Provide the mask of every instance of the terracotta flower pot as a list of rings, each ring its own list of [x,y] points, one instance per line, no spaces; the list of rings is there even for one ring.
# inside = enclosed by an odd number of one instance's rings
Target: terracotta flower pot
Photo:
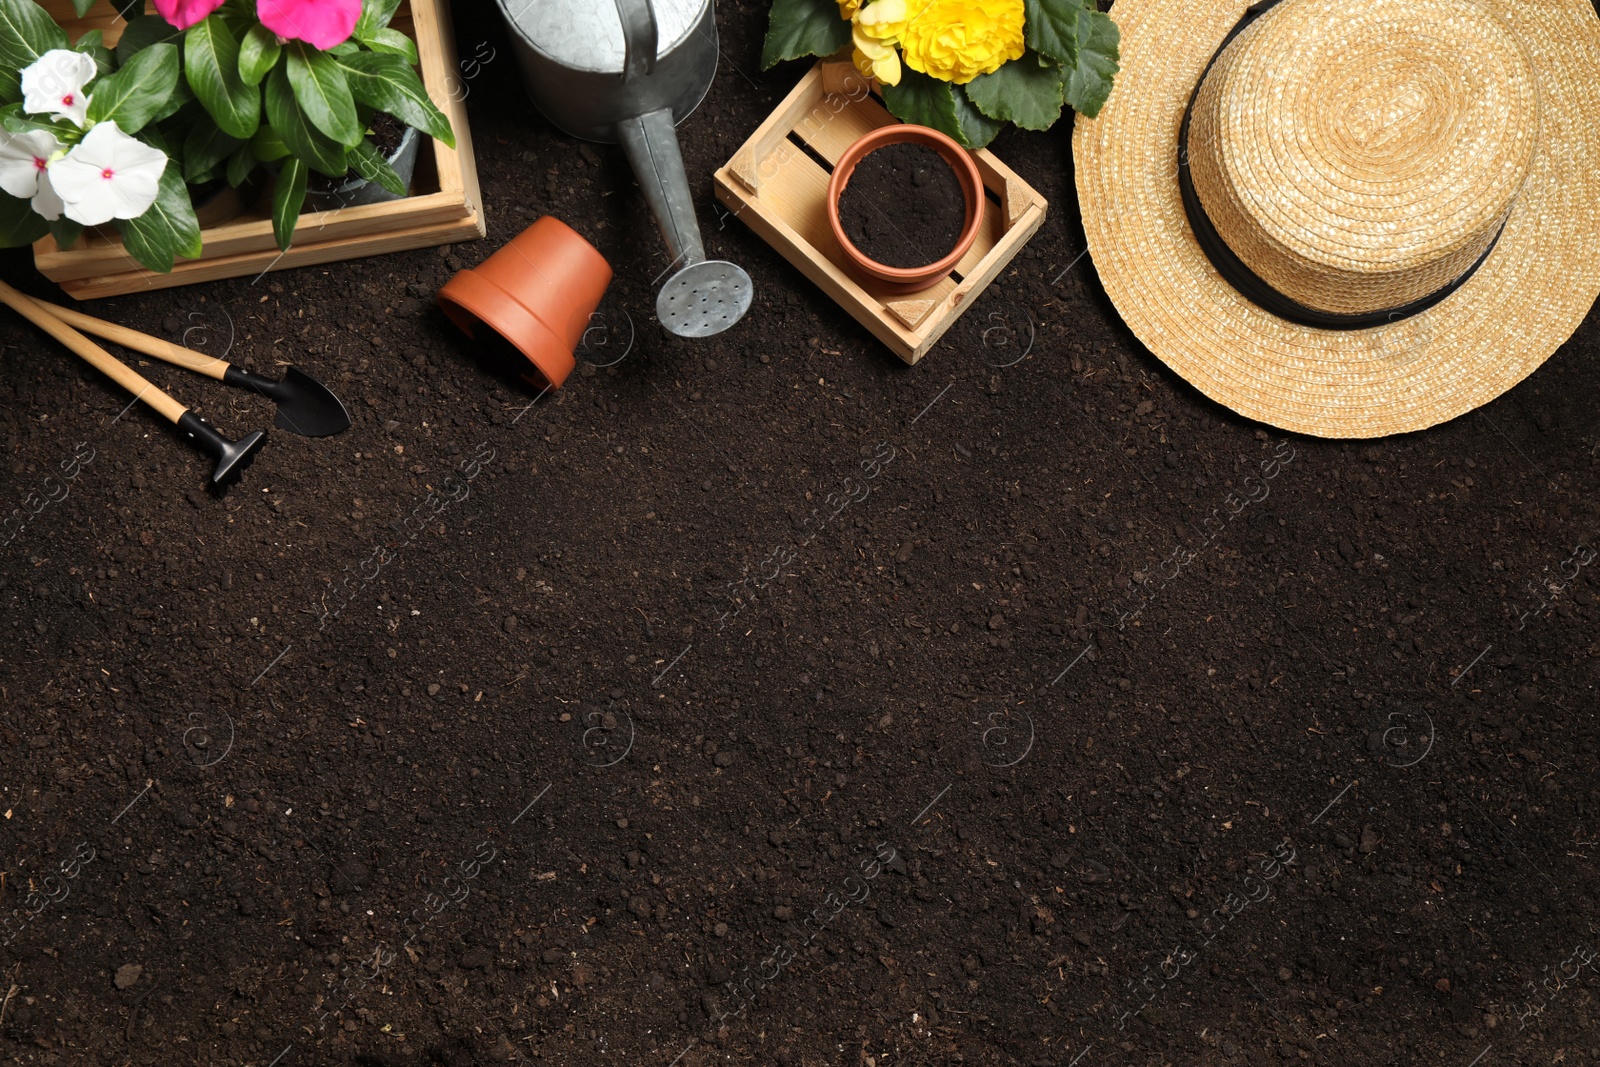
[[[547,216],[541,218],[475,268],[460,271],[438,293],[439,302],[446,315],[470,337],[476,338],[481,325],[499,334],[532,363],[525,376],[536,385],[546,383],[557,389],[575,367],[574,353],[611,278],[611,266],[590,243],[560,220]]]
[[[845,257],[848,269],[859,277],[873,281],[878,289],[895,293],[908,293],[927,288],[949,274],[975,240],[982,222],[985,202],[981,175],[971,155],[948,136],[930,128],[907,123],[878,128],[861,137],[844,152],[833,169],[826,200],[830,227]],[[844,232],[839,213],[839,201],[856,167],[865,156],[876,149],[895,143],[919,144],[934,149],[953,169],[962,189],[965,207],[965,222],[954,248],[941,259],[921,267],[909,268],[890,267],[869,258],[853,245]]]

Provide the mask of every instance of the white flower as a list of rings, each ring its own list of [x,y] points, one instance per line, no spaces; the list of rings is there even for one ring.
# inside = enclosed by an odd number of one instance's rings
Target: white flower
[[[49,181],[48,170],[53,158],[65,148],[56,138],[46,131],[31,131],[24,133],[0,133],[0,189],[20,199],[31,199],[34,211],[52,222],[60,218],[63,206]]]
[[[0,189],[17,198],[28,199],[37,194],[53,156],[65,148],[59,141],[47,131],[33,131],[22,133],[11,133],[0,131]]]
[[[150,208],[157,198],[160,179],[168,163],[168,156],[122,132],[115,122],[107,120],[96,124],[78,145],[50,167],[50,178],[55,192],[64,203],[66,217],[86,226],[100,225],[112,220],[137,218]]]
[[[31,206],[34,211],[48,221],[54,222],[61,218],[65,205],[54,189],[47,174],[40,182],[38,191],[31,201]]]
[[[22,71],[21,84],[25,96],[24,110],[32,114],[49,114],[52,118],[70,120],[80,127],[84,125],[90,97],[84,91],[86,84],[96,76],[97,69],[94,59],[88,55],[64,49],[52,49]]]

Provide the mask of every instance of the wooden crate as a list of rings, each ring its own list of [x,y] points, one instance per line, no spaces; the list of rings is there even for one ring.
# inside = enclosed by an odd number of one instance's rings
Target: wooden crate
[[[458,78],[448,0],[405,0],[392,23],[417,41],[422,78],[432,100],[449,117],[458,142],[453,150],[428,137],[419,158],[410,196],[402,200],[327,211],[307,210],[301,217],[290,251],[280,253],[272,232],[269,197],[259,197],[241,217],[203,230],[203,257],[178,261],[170,275],[148,271],[128,256],[119,239],[89,232],[70,250],[63,250],[48,235],[34,245],[36,267],[78,300],[104,297],[483,238],[486,228],[465,105]],[[76,18],[70,0],[43,0],[45,6],[73,39],[92,28],[104,30],[107,45],[114,44],[124,25],[108,2],[102,0],[82,19]]]
[[[723,203],[906,362],[917,363],[1043,224],[1048,205],[1045,199],[986,149],[973,153],[990,200],[978,236],[952,273],[927,289],[909,294],[887,294],[875,282],[851,275],[826,215],[826,191],[833,165],[857,138],[878,127],[900,122],[867,92],[866,84],[849,65],[825,60],[814,67],[714,177],[716,194]]]

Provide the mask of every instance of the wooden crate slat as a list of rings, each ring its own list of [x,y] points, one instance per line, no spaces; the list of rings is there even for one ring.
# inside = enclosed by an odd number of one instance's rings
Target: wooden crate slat
[[[736,215],[908,364],[919,360],[998,275],[1045,220],[1048,202],[987,150],[973,152],[986,188],[1000,201],[985,200],[985,218],[976,240],[954,269],[961,281],[949,276],[920,293],[892,294],[847,272],[825,212],[828,172],[788,138],[793,131],[822,158],[834,163],[861,134],[897,121],[872,97],[828,96],[822,92],[824,63],[818,63],[714,176],[715,193]]]
[[[79,301],[162,289],[259,273],[265,269],[256,252],[236,256],[186,262],[183,269],[167,274],[152,272],[143,269],[63,282],[60,287]],[[356,255],[373,255],[412,250],[473,239],[479,235],[475,221],[463,220],[453,232],[435,224],[426,226],[391,230],[380,236],[310,244],[291,249],[273,269],[278,270],[347,260]],[[350,244],[360,245],[361,251],[353,253]]]
[[[897,119],[869,97],[863,100],[853,101],[835,115],[828,114],[825,108],[821,117],[814,110],[806,113],[794,132],[832,164],[836,164],[846,150],[862,136],[879,127],[899,123]],[[848,97],[836,96],[832,100],[848,100]]]
[[[458,143],[454,150],[428,137],[431,159],[419,160],[413,195],[401,200],[328,212],[308,210],[301,218],[291,252],[281,255],[273,235],[270,217],[258,206],[232,221],[202,230],[204,253],[199,261],[180,260],[169,276],[154,276],[128,257],[118,241],[84,239],[71,250],[60,249],[48,235],[34,245],[37,269],[80,299],[166,287],[480,238],[487,232],[465,103],[454,69],[455,52],[448,0],[404,0],[391,24],[417,40],[422,79],[431,99],[449,117]],[[107,0],[100,0],[81,21],[75,15],[70,0],[44,0],[44,5],[74,40],[88,29],[101,29],[111,44],[125,26]]]
[[[380,237],[396,228],[394,214],[381,210],[388,205],[367,205],[357,208],[304,214],[300,219],[294,247],[325,244],[370,236]],[[35,262],[40,272],[57,281],[100,276],[124,271],[144,271],[117,242],[97,238],[65,251],[35,252]],[[196,265],[243,254],[261,254],[265,244],[276,258],[278,252],[270,220],[248,219],[231,222],[205,231],[205,254],[201,260],[179,260],[174,272],[190,272]],[[442,192],[411,197],[405,229],[429,225],[449,226],[472,217],[455,195]]]

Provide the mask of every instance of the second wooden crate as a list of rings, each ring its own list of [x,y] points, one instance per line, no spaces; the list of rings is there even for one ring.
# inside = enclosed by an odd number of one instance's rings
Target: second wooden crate
[[[815,66],[714,177],[716,195],[724,204],[907,363],[917,363],[1043,224],[1048,204],[1042,196],[986,149],[973,152],[990,201],[977,239],[952,273],[929,288],[912,294],[891,294],[849,273],[827,218],[826,193],[833,165],[853,142],[872,129],[900,122],[869,94],[865,82],[848,66],[823,61]]]

